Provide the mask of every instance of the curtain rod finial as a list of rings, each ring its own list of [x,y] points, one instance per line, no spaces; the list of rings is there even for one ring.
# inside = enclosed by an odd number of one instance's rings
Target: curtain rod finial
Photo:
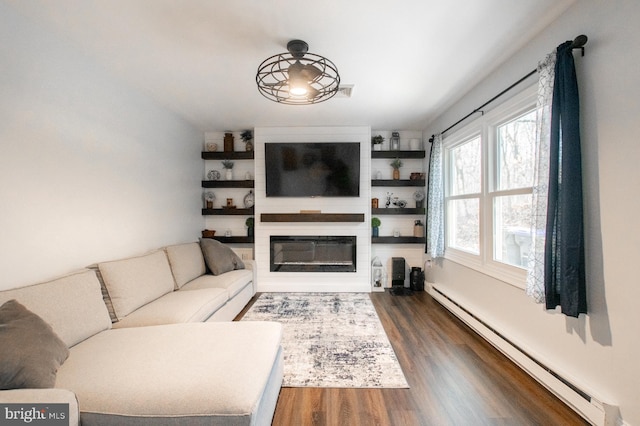
[[[587,42],[588,41],[588,37],[587,36],[583,34],[576,37],[572,43],[571,47],[574,49],[578,48],[582,48]]]

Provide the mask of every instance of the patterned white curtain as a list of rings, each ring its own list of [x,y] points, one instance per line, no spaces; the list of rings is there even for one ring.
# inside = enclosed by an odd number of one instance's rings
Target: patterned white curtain
[[[431,149],[430,158],[428,187],[427,208],[427,243],[426,250],[434,259],[444,256],[445,247],[444,234],[444,188],[443,165],[442,134],[434,135]]]
[[[537,108],[536,154],[533,189],[532,224],[532,242],[529,254],[526,293],[538,303],[545,303],[544,273],[545,243],[545,233],[547,221],[547,201],[549,178],[549,166],[551,115],[551,108],[553,96],[554,74],[556,59],[556,52],[555,50],[542,61],[538,65],[539,80],[538,85]]]

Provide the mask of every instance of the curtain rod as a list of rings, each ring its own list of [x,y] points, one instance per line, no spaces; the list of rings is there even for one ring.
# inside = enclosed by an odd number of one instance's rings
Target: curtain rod
[[[537,68],[536,68],[505,89],[483,104],[441,132],[443,134],[450,130],[474,114],[480,112],[484,114],[483,108],[511,90],[528,78],[537,72]],[[586,35],[578,35],[573,41],[571,45],[571,49],[581,49],[581,55],[584,56],[584,45],[587,43],[588,39]],[[432,143],[435,135],[432,135],[428,142]]]

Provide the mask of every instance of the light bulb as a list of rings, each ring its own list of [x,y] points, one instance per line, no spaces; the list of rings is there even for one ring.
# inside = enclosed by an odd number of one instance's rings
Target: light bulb
[[[302,96],[306,95],[307,91],[307,90],[305,87],[301,86],[291,86],[290,91],[289,91],[291,95],[298,96]]]

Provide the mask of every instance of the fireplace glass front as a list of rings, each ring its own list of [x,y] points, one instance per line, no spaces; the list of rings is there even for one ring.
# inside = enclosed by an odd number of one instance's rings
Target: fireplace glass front
[[[270,236],[270,272],[356,272],[356,236]]]

